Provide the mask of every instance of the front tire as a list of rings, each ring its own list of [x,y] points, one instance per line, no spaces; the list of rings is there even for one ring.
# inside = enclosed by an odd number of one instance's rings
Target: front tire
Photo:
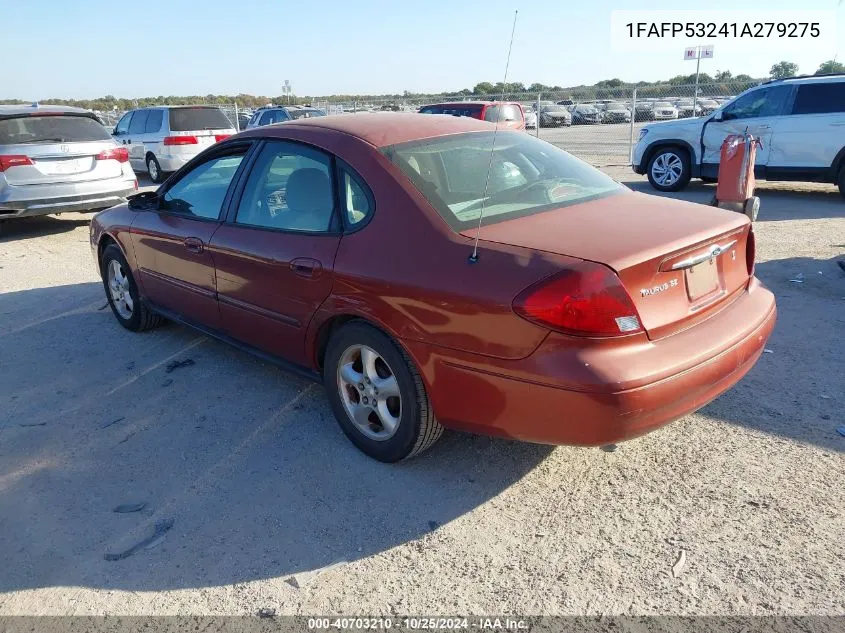
[[[436,420],[422,378],[409,356],[386,335],[364,322],[352,321],[342,327],[333,334],[327,347],[323,371],[324,383],[333,412],[344,433],[362,452],[379,461],[391,463],[415,456],[431,447],[441,436],[443,428]]]
[[[147,170],[151,180],[155,183],[161,183],[164,179],[160,164],[157,159],[153,154],[149,154],[146,159]]]
[[[134,279],[131,270],[118,246],[113,243],[105,248],[100,261],[101,274],[108,302],[115,317],[122,326],[129,330],[138,332],[154,328],[161,324],[163,319],[148,308],[141,299]]]
[[[836,184],[837,184],[840,194],[845,198],[845,166],[839,170]]]
[[[647,172],[648,179],[653,188],[665,192],[672,192],[681,190],[689,183],[691,175],[691,167],[689,154],[686,150],[676,147],[664,147],[655,151],[648,163]]]

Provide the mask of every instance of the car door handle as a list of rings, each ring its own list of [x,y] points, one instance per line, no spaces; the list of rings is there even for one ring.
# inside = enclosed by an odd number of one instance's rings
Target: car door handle
[[[184,245],[188,251],[198,254],[202,253],[204,249],[203,241],[197,238],[189,237],[184,240]]]
[[[757,124],[756,129],[761,130],[766,130],[771,129],[770,125],[758,125]]]
[[[303,277],[310,278],[318,277],[321,272],[322,266],[320,262],[311,258],[295,258],[290,263],[291,270],[296,274]]]

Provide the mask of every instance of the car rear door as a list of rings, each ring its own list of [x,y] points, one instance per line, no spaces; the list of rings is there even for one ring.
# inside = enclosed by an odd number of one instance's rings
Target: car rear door
[[[334,260],[341,236],[334,186],[333,157],[307,146],[283,141],[267,141],[257,152],[226,221],[213,236],[210,247],[216,265],[217,285],[222,327],[227,334],[258,349],[299,364],[308,365],[304,345],[306,329],[314,313],[331,292]]]
[[[745,93],[716,113],[723,120],[716,120],[717,116],[711,117],[704,125],[702,136],[703,151],[702,168],[702,176],[717,176],[722,143],[728,135],[745,133],[746,129],[756,138],[761,140],[762,146],[756,150],[756,166],[768,166],[773,131],[780,115],[784,112],[791,95],[792,87],[783,83],[759,88]]]
[[[120,177],[122,173],[122,164],[117,160],[104,160],[115,156],[108,153],[115,148],[115,143],[102,125],[91,115],[71,113],[39,112],[31,114],[0,117],[0,152],[10,164],[4,168],[3,175],[7,185],[18,187],[85,182]]]
[[[797,85],[794,99],[788,113],[778,119],[772,139],[768,170],[773,177],[813,180],[823,175],[833,164],[838,154],[845,146],[845,83],[841,80],[829,81],[812,81]]]
[[[212,237],[220,225],[220,217],[244,158],[250,147],[250,143],[234,143],[221,147],[219,152],[213,152],[184,172],[161,193],[157,207],[139,212],[131,226],[131,235],[138,272],[144,296],[153,303],[193,323],[216,329],[220,328],[220,316],[217,303],[214,263],[209,248]]]
[[[143,138],[146,132],[146,124],[150,113],[149,109],[135,110],[129,126],[128,132],[125,136],[125,144],[129,152],[129,157],[130,163],[134,169],[141,171],[146,171],[144,146],[143,142]]]

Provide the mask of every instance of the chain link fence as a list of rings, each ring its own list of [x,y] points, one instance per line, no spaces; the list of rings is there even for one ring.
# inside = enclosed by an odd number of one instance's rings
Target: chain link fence
[[[349,101],[314,100],[311,105],[332,114],[346,114],[379,111],[417,112],[423,105],[484,100],[519,101],[526,113],[527,131],[597,166],[629,165],[633,148],[638,138],[640,128],[652,121],[674,120],[708,115],[724,103],[758,82],[734,81],[693,85],[622,85],[614,87],[586,87],[554,92],[475,96],[409,96],[365,99]]]

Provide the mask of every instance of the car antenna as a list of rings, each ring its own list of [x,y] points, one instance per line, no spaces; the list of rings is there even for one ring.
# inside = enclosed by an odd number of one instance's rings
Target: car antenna
[[[482,201],[474,243],[473,251],[468,260],[469,263],[477,263],[479,259],[478,252],[478,246],[479,238],[487,195],[494,154],[497,133],[500,119],[502,115],[502,105],[500,104],[498,108],[493,135],[491,149]],[[507,57],[502,89],[502,95],[501,102],[504,102],[507,86],[507,81],[508,71],[518,13],[518,10],[515,10],[512,30]]]

